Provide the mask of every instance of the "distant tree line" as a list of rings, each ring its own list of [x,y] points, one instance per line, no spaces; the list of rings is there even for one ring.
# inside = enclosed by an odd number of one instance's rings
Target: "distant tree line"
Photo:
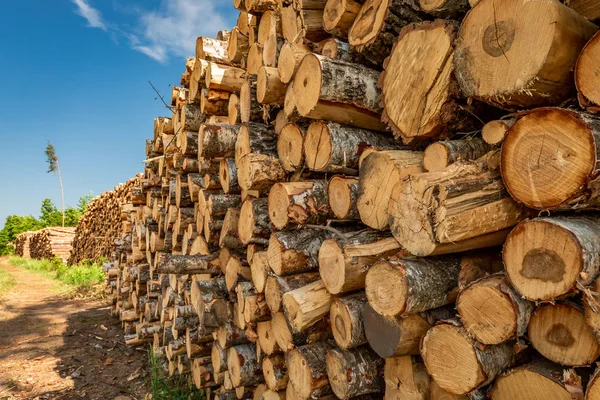
[[[4,227],[0,232],[0,255],[10,254],[14,249],[12,244],[17,236],[21,233],[28,231],[33,231],[48,227],[62,226],[63,215],[62,210],[58,208],[50,199],[47,198],[42,201],[40,215],[37,219],[31,215],[22,216],[18,215],[11,215],[6,218]],[[69,206],[65,208],[64,215],[64,226],[72,227],[76,226],[80,218],[84,213],[87,206],[94,197],[91,193],[80,198],[76,207]]]

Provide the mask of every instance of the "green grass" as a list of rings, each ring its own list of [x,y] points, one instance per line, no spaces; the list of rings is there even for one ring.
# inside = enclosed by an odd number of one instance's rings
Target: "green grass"
[[[12,287],[16,285],[16,282],[14,276],[7,272],[2,270],[0,270],[0,296],[9,291]]]
[[[204,393],[198,390],[188,382],[186,377],[178,375],[172,377],[168,377],[159,360],[155,357],[153,350],[149,349],[148,354],[151,370],[151,389],[152,399],[169,400],[204,400]]]
[[[105,277],[102,268],[99,264],[90,262],[83,262],[79,265],[69,266],[64,265],[61,260],[56,258],[52,260],[42,260],[26,259],[14,256],[9,258],[9,263],[14,266],[38,273],[46,277],[57,280],[67,285],[87,289],[104,281]]]

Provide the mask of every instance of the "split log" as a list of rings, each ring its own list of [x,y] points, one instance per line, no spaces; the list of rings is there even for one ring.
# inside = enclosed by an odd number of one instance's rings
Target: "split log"
[[[318,398],[333,393],[328,380],[326,368],[326,353],[334,347],[330,342],[320,342],[313,344],[302,346],[288,352],[286,356],[289,374],[289,380],[295,390],[295,392],[299,399],[306,400],[310,398]]]
[[[307,54],[311,53],[310,47],[301,43],[291,42],[286,42],[282,47],[280,51],[277,66],[281,81],[286,84],[291,82],[302,60]]]
[[[493,146],[501,144],[508,133],[510,128],[514,125],[515,119],[511,118],[507,118],[509,119],[495,120],[489,122],[484,125],[481,131],[482,139],[488,144]]]
[[[276,338],[272,330],[272,323],[271,319],[266,321],[262,321],[257,323],[257,327],[256,329],[258,338],[258,342],[262,351],[268,356],[274,355],[280,351],[280,349],[277,343]],[[263,372],[265,369],[263,364],[263,366]]]
[[[384,386],[384,360],[380,358],[367,346],[363,346],[350,350],[336,349],[332,349],[327,352],[326,359],[326,368],[329,381],[333,392],[340,399],[347,399],[362,395],[375,394],[383,392]]]
[[[392,45],[402,27],[412,23],[418,22],[429,18],[413,0],[409,1],[399,0],[366,0],[348,33],[349,43],[358,51],[364,54],[367,59],[377,64],[381,64],[391,51]]]
[[[424,311],[448,304],[455,300],[458,288],[458,275],[460,271],[460,258],[453,256],[407,259],[392,259],[375,263],[367,274],[365,283],[367,296],[370,304],[376,312],[386,316],[403,315]]]
[[[215,373],[219,373],[227,370],[227,351],[224,349],[215,341],[212,346],[211,351],[211,360],[213,368]]]
[[[491,390],[490,395],[493,400],[511,400],[544,399],[569,400],[576,398],[578,392],[583,394],[583,389],[581,383],[581,378],[576,374],[574,370],[565,370],[560,366],[552,363],[546,360],[541,360],[508,371],[499,377]],[[587,400],[595,397],[590,397],[588,388]]]
[[[241,242],[245,245],[257,240],[266,242],[271,233],[269,221],[268,206],[268,200],[264,198],[259,199],[249,199],[243,202],[240,212],[238,226],[238,236]]]
[[[264,46],[267,42],[271,36],[280,37],[282,36],[282,28],[281,19],[280,15],[279,10],[266,10],[260,17],[258,26],[258,30],[256,40],[257,43]]]
[[[284,39],[280,36],[281,26],[281,21],[278,13],[274,13],[268,14],[268,19],[265,19],[265,14],[261,19],[261,27],[265,20],[265,24],[269,24],[268,20],[271,19],[271,27],[264,41],[262,54],[264,67],[274,67],[276,69],[278,59],[280,51],[284,43]],[[275,16],[274,19],[270,17]],[[260,30],[259,35],[260,37]]]
[[[384,71],[381,75],[382,101],[384,108],[383,121],[387,122],[394,134],[408,144],[437,139],[455,132],[470,132],[481,128],[482,123],[472,116],[479,113],[478,102],[468,105],[462,94],[454,77],[453,56],[455,37],[455,28],[453,24],[442,20],[434,22],[425,22],[407,26],[402,29],[389,57],[386,61]]]
[[[532,208],[543,210],[551,209],[556,210],[584,209],[589,208],[600,209],[600,192],[594,182],[598,173],[597,161],[600,157],[600,119],[588,114],[559,108],[542,108],[522,115],[510,130],[503,143],[501,161],[501,171],[507,189],[516,200]],[[562,181],[561,185],[555,184]]]
[[[229,193],[234,194],[239,193],[241,189],[238,183],[237,170],[234,158],[225,158],[219,161],[219,178],[222,188],[225,193]]]
[[[239,116],[242,123],[253,122],[263,122],[263,106],[258,102],[257,95],[257,75],[248,75],[240,90],[239,107]]]
[[[386,388],[385,399],[394,399],[425,400],[465,400],[468,398],[450,394],[442,389],[436,390],[436,384],[430,377],[423,363],[414,357],[408,356],[396,357],[385,359],[384,376]]]
[[[245,81],[246,71],[240,68],[219,64],[211,62],[206,72],[205,81],[206,88],[209,90],[213,89],[225,91],[233,93],[239,92],[242,86]]]
[[[323,172],[342,173],[353,175],[358,173],[358,162],[362,152],[367,146],[374,146],[381,150],[395,150],[399,148],[397,142],[391,137],[368,130],[346,126],[335,123],[318,121],[311,124],[308,128],[304,141],[304,153],[307,167],[315,171]]]
[[[431,144],[425,149],[423,166],[425,170],[429,172],[437,172],[442,170],[454,163],[460,161],[468,161],[475,160],[483,156],[490,151],[490,146],[482,140],[477,138],[469,138],[469,139],[445,141],[441,141]]]
[[[232,93],[229,98],[227,113],[227,123],[230,125],[237,125],[241,122],[240,115],[240,99],[238,95],[234,93]],[[242,91],[244,86],[242,85],[239,96],[241,96]]]
[[[368,303],[363,310],[363,320],[366,339],[371,347],[380,357],[385,358],[420,354],[420,344],[422,339],[431,327],[438,322],[455,317],[454,307],[450,305],[425,311],[420,313],[410,314],[402,317],[394,316],[390,317],[379,314]]]
[[[236,163],[238,176],[238,180],[240,187],[244,190],[265,190],[269,188],[274,184],[285,179],[285,171],[277,158],[262,154],[250,153],[241,158],[240,163]]]
[[[256,251],[253,255],[250,264],[252,281],[258,293],[264,293],[266,284],[268,274],[270,270],[268,263],[267,251]]]
[[[310,284],[283,294],[282,301],[285,313],[291,326],[294,331],[301,332],[312,326],[318,321],[328,314],[331,306],[332,297],[320,279]]]
[[[304,165],[304,150],[303,152],[304,139],[306,130],[300,125],[293,123],[287,123],[282,129],[278,136],[277,147],[278,156],[285,171],[294,172],[301,169]]]
[[[503,258],[508,278],[519,294],[527,299],[535,301],[551,301],[565,295],[579,287],[590,284],[598,274],[600,262],[597,256],[600,244],[600,220],[594,217],[583,217],[574,217],[538,218],[522,222],[508,235],[503,253]]]
[[[353,291],[364,288],[366,276],[370,266],[382,258],[388,257],[397,253],[402,249],[399,244],[389,233],[373,231],[359,231],[355,233],[345,233],[345,240],[335,237],[325,240],[319,251],[319,271],[325,285],[330,293],[335,294]]]
[[[231,65],[231,60],[229,60],[227,53],[227,42],[222,40],[215,39],[207,37],[198,37],[196,41],[196,59],[207,60],[211,65],[215,63],[225,65]]]
[[[517,204],[506,192],[498,171],[489,169],[484,163],[472,162],[454,163],[443,171],[416,174],[412,175],[396,186],[391,196],[389,208],[391,229],[394,236],[404,248],[414,255],[421,256],[458,252],[473,249],[497,246],[503,244],[510,228],[532,214],[531,210]],[[437,213],[442,208],[445,213]]]
[[[560,364],[570,366],[581,366],[590,364],[600,356],[600,345],[596,339],[592,330],[586,323],[583,309],[574,303],[547,304],[538,308],[531,317],[528,329],[528,336],[534,348],[547,359]]]
[[[286,91],[287,85],[280,80],[277,69],[269,66],[262,66],[259,70],[257,76],[256,96],[259,103],[270,105],[283,105]]]
[[[230,94],[229,92],[216,90],[209,90],[203,89],[200,98],[200,109],[202,113],[209,115],[227,115]]]
[[[324,29],[329,33],[336,37],[348,38],[348,33],[360,11],[363,2],[363,0],[356,1],[352,0],[328,0],[324,10],[323,18],[324,20]]]
[[[158,262],[156,270],[158,273],[165,274],[208,274],[215,275],[219,274],[220,270],[217,263],[217,254],[213,254],[207,256],[199,255],[194,256],[178,255],[163,255]]]
[[[318,224],[334,217],[329,205],[329,201],[327,195],[327,182],[322,180],[316,181],[276,183],[270,190],[268,198],[268,215],[275,228],[279,229],[283,229],[293,224],[303,225],[308,224]]]
[[[294,80],[294,89],[297,107],[301,115],[307,116],[321,104],[332,103],[341,103],[354,106],[360,110],[364,110],[375,115],[381,114],[380,101],[380,91],[377,87],[377,82],[379,78],[379,72],[357,64],[352,64],[315,54],[308,54],[303,59],[296,73]],[[333,119],[331,120],[337,122],[344,122]],[[338,119],[344,117],[338,115]]]
[[[389,214],[388,207],[394,186],[404,178],[411,174],[422,172],[423,168],[423,152],[399,150],[397,151],[379,151],[369,154],[363,161],[360,167],[359,196],[357,206],[362,222],[369,227],[382,230],[388,227]]]
[[[479,342],[486,345],[498,344],[511,339],[517,339],[525,334],[534,305],[530,302],[521,298],[512,287],[504,274],[495,275],[476,281],[460,292],[456,302],[456,308],[465,329]]]
[[[328,186],[328,195],[330,207],[335,217],[341,220],[352,220],[361,219],[357,207],[359,186],[359,179],[354,177],[334,176],[330,180]]]
[[[239,130],[239,126],[233,125],[202,124],[197,135],[198,139],[198,156],[206,158],[233,157],[235,153],[235,144]]]
[[[316,270],[318,265],[318,252],[322,244],[329,236],[328,232],[324,230],[310,229],[302,229],[300,230],[276,232],[271,235],[267,252],[270,267],[274,273],[281,276]]]
[[[332,324],[332,331],[334,339],[340,348],[345,349],[355,348],[363,344],[367,343],[363,325],[363,308],[368,301],[364,292],[359,292],[348,296],[334,299],[330,308],[330,320]]]
[[[450,322],[439,324],[429,330],[422,341],[421,354],[428,371],[440,387],[454,394],[465,394],[473,390],[491,383],[496,377],[500,373],[511,364],[514,358],[514,350],[511,343],[481,347],[473,340],[461,326]]]
[[[228,351],[227,361],[228,363],[228,371],[233,384],[236,387],[250,385],[254,385],[260,383],[264,380],[260,363],[258,362],[256,354],[256,345],[250,343],[231,347]]]
[[[281,301],[284,294],[305,286],[319,280],[319,274],[315,272],[305,272],[297,274],[285,276],[269,275],[266,280],[264,289],[266,302],[272,313],[278,313],[281,309]]]
[[[514,1],[506,0],[501,4],[483,2],[469,12],[462,23],[455,55],[456,76],[465,95],[476,98],[506,109],[525,108],[558,104],[570,96],[573,86],[573,70],[580,51],[598,28],[576,12],[557,1],[548,0],[532,3],[525,0]],[[543,32],[538,32],[538,26],[550,26]],[[522,66],[515,70],[514,65]]]
[[[253,75],[257,74],[259,70],[263,65],[263,46],[257,43],[253,43],[250,47],[247,58],[247,72],[249,75]]]
[[[240,249],[245,247],[239,238],[238,233],[238,225],[240,210],[236,208],[228,208],[224,220],[220,235],[219,242],[219,247],[226,247],[232,249]]]
[[[272,332],[275,337],[278,347],[283,351],[287,352],[295,348],[295,347],[327,340],[331,337],[331,328],[327,319],[320,320],[314,325],[305,331],[301,332],[295,332],[291,329],[283,312],[272,314]]]
[[[285,357],[282,353],[271,357],[265,357],[262,364],[263,371],[266,385],[270,390],[275,391],[281,390],[286,388],[288,383],[288,374]]]

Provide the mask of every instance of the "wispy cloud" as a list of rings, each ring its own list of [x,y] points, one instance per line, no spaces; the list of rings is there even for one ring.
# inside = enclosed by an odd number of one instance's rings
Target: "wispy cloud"
[[[225,29],[226,24],[224,19],[215,8],[211,0],[162,0],[159,11],[143,12],[140,15],[141,31],[139,43],[132,45],[133,49],[141,52],[160,62],[164,62],[171,56],[190,56],[194,54],[196,37],[204,35],[214,36],[218,30]]]
[[[95,8],[91,6],[88,0],[72,0],[77,7],[76,13],[87,20],[89,26],[94,28],[98,28],[108,32],[108,26],[103,22],[102,17],[100,11]]]

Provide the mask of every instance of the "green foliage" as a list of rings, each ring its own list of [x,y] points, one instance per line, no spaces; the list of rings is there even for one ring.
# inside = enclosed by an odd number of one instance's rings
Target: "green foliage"
[[[16,281],[14,277],[14,276],[7,272],[2,270],[0,270],[0,296],[1,296],[9,290],[16,285]]]
[[[55,258],[51,260],[42,259],[44,260],[27,259],[12,256],[9,261],[11,265],[33,271],[62,282],[69,285],[87,288],[100,283],[106,279],[100,264],[87,261],[81,263],[70,267],[65,265],[60,258]]]
[[[190,384],[185,376],[177,375],[168,377],[161,365],[160,360],[156,358],[152,349],[149,349],[148,354],[151,370],[151,389],[152,399],[171,400],[204,400],[204,393],[198,390]]]
[[[6,218],[4,227],[0,232],[0,255],[12,254],[14,247],[11,243],[15,240],[16,236],[23,232],[36,230],[41,228],[42,226],[36,218],[30,215],[24,216],[11,215]]]
[[[48,143],[45,152],[47,159],[47,160],[49,167],[47,173],[53,172],[58,169],[58,158],[56,154],[55,148],[49,141]]]

